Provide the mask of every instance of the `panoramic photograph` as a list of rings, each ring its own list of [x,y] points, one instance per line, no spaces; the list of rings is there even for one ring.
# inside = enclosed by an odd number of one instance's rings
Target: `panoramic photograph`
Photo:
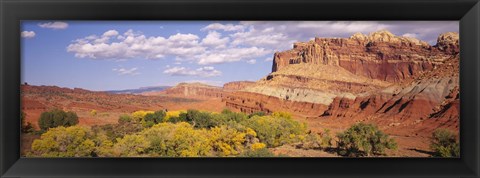
[[[345,157],[350,158],[393,157],[460,158],[460,95],[459,82],[460,54],[458,21],[52,21],[21,21],[21,118],[21,156],[26,157],[219,157]]]

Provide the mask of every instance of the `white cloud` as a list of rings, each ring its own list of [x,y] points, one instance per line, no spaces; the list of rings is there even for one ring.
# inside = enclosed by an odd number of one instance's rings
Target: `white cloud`
[[[201,29],[202,31],[211,30],[215,30],[232,31],[240,31],[244,30],[245,27],[242,25],[224,24],[216,23],[212,23]]]
[[[290,38],[285,34],[280,31],[278,31],[273,27],[262,28],[258,29],[254,26],[250,26],[249,30],[235,33],[230,35],[233,39],[232,44],[233,46],[244,45],[251,46],[268,48],[277,49],[285,49],[290,48],[295,40]]]
[[[118,31],[114,30],[110,30],[108,31],[107,31],[102,35],[108,37],[114,36],[117,36],[119,34]]]
[[[118,75],[132,75],[130,76],[139,75],[140,73],[136,71],[139,69],[135,67],[130,69],[120,68],[115,68],[111,70],[118,73]]]
[[[229,42],[229,37],[221,38],[221,34],[215,31],[210,31],[207,36],[202,40],[202,44],[210,47],[219,48],[225,48],[228,42]]]
[[[68,23],[63,22],[59,21],[56,21],[54,22],[41,23],[37,25],[42,28],[59,29],[64,29],[68,28]]]
[[[148,37],[140,33],[129,30],[120,36],[116,31],[111,30],[104,33],[100,36],[92,35],[76,40],[67,47],[67,51],[74,53],[76,57],[80,58],[103,59],[115,59],[119,60],[124,59],[138,58],[157,59],[163,58],[167,56],[173,56],[179,61],[193,61],[201,65],[216,64],[228,62],[233,62],[253,59],[264,56],[271,53],[272,51],[264,48],[252,47],[240,47],[238,46],[226,48],[229,42],[229,37],[222,37],[220,33],[212,31],[208,33],[206,37],[201,40],[199,36],[192,34],[184,34],[178,33],[169,37],[155,36]],[[114,35],[118,35],[117,39]]]
[[[133,30],[129,30],[122,35],[117,34],[119,33],[111,30],[104,33],[101,37],[94,35],[92,35],[76,40],[67,47],[67,51],[74,53],[76,57],[80,58],[103,59],[124,59],[137,58],[158,59],[163,58],[168,55],[170,55],[182,58],[189,58],[197,54],[205,52],[205,48],[199,44],[199,37],[192,34],[176,34],[167,38],[160,36],[154,36],[148,37],[138,32],[134,32]],[[115,39],[114,34],[118,35]]]
[[[36,33],[33,31],[22,31],[21,33],[21,37],[24,38],[32,38],[36,36]]]
[[[169,68],[164,71],[163,73],[168,74],[172,76],[194,76],[207,78],[205,77],[212,77],[219,76],[223,73],[221,71],[215,70],[215,68],[211,66],[206,66],[198,68],[194,70],[184,67],[176,67]]]
[[[217,64],[229,62],[234,62],[244,60],[249,60],[249,59],[261,57],[271,53],[272,51],[262,48],[252,47],[248,47],[250,48],[230,48],[222,50],[209,51],[209,52],[202,54],[198,56],[198,64],[204,65],[213,64]]]
[[[249,60],[245,61],[249,64],[255,64],[256,62],[256,60],[254,59]]]
[[[273,61],[273,57],[267,57],[267,59],[266,57],[264,61],[268,62],[269,61]]]

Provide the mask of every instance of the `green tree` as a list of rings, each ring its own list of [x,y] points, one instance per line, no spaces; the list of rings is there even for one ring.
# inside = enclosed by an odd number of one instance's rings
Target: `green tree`
[[[435,152],[434,156],[439,157],[459,157],[460,155],[460,146],[457,137],[454,133],[449,131],[445,129],[437,129],[432,135],[433,138],[430,146],[433,151]]]
[[[66,126],[64,127],[72,126],[78,124],[78,117],[76,113],[70,111],[66,112],[62,110],[56,109],[53,110],[45,112],[42,113],[38,122],[40,128],[44,131],[50,129],[48,128],[52,128],[60,126]]]
[[[186,120],[190,123],[196,128],[210,128],[216,125],[215,124],[214,122],[213,122],[211,114],[207,112],[201,112],[197,110],[189,109],[191,110],[187,110],[186,116]]]
[[[363,156],[378,155],[385,154],[386,149],[397,149],[397,144],[394,139],[385,134],[379,130],[376,126],[372,124],[359,123],[355,124],[345,131],[337,135],[338,139],[338,146],[340,155],[349,156]]]
[[[87,157],[92,156],[95,149],[95,144],[92,139],[92,135],[89,129],[84,127],[77,126],[67,127],[59,126],[61,127],[52,128],[43,134],[42,134],[40,139],[35,140],[32,144],[32,150],[31,154],[34,156],[51,157]]]
[[[152,113],[146,114],[144,120],[144,126],[146,127],[150,127],[154,125],[159,123],[164,122],[164,117],[165,119],[166,113],[162,110]]]

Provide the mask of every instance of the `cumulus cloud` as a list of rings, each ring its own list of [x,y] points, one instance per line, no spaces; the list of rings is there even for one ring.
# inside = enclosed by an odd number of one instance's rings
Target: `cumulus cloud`
[[[92,35],[76,40],[67,47],[67,51],[74,53],[76,57],[80,58],[103,59],[125,59],[136,58],[159,59],[164,57],[167,55],[172,55],[177,57],[186,58],[190,57],[196,54],[204,52],[206,48],[199,44],[199,38],[197,35],[189,34],[176,34],[167,38],[160,36],[154,36],[148,37],[139,32],[134,32],[132,29],[127,31],[120,36],[116,30],[109,30],[101,36]]]
[[[169,37],[157,36],[146,36],[139,32],[134,32],[133,30],[129,30],[120,35],[117,31],[113,30],[105,31],[102,36],[92,35],[74,41],[67,47],[67,51],[74,53],[77,58],[104,59],[114,59],[118,60],[136,58],[159,59],[169,56],[173,56],[179,61],[186,60],[193,61],[200,65],[217,64],[228,62],[234,62],[244,60],[249,60],[253,58],[261,57],[271,53],[271,50],[257,47],[251,47],[233,46],[229,44],[229,37],[222,37],[221,33],[214,31],[210,31],[202,40],[199,36],[192,34],[186,34],[178,33]]]
[[[32,38],[36,36],[36,33],[33,31],[22,31],[21,33],[21,37],[24,38]]]
[[[109,30],[107,31],[102,35],[108,37],[117,36],[119,34],[118,31],[114,30]]]
[[[122,68],[115,68],[111,70],[118,73],[118,75],[130,75],[132,76],[141,74],[137,71],[138,69],[139,68],[135,67],[130,69]]]
[[[176,67],[178,66],[175,67],[167,68],[163,73],[173,76],[191,76],[202,77],[206,78],[207,77],[212,77],[219,76],[223,73],[222,72],[215,69],[214,67],[210,66],[206,66],[198,68],[194,70],[184,67]]]
[[[215,31],[212,31],[208,33],[208,34],[204,39],[203,37],[202,44],[203,44],[210,47],[219,48],[225,48],[228,42],[229,42],[229,38],[227,37],[221,38],[221,34]]]
[[[271,50],[267,50],[263,48],[251,47],[247,48],[230,48],[222,50],[210,51],[205,53],[198,56],[199,57],[198,64],[204,65],[213,64],[218,64],[228,62],[234,62],[244,60],[249,60],[249,59],[261,57],[271,53],[272,52]]]
[[[68,28],[68,23],[59,21],[54,21],[56,22],[52,22],[42,23],[38,24],[39,27],[44,28],[54,29],[56,30],[60,29],[64,29]]]
[[[245,27],[246,26],[240,25],[228,24],[212,23],[201,29],[202,31],[211,30],[215,30],[232,31],[243,31]]]

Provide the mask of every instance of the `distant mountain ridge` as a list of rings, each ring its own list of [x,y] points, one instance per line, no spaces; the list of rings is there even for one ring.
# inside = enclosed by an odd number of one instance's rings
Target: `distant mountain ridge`
[[[169,88],[171,88],[171,86],[152,86],[150,87],[142,87],[135,89],[116,90],[112,90],[106,91],[104,92],[115,94],[139,94],[147,92],[157,92],[165,90]]]

